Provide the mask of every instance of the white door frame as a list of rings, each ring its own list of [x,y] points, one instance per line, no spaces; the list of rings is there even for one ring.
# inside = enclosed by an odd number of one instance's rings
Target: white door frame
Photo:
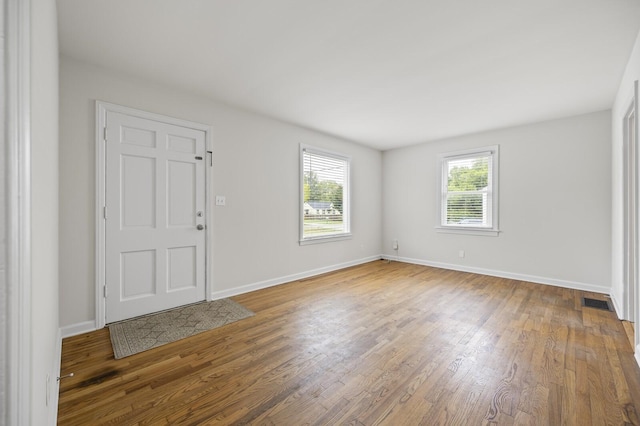
[[[640,248],[637,247],[640,245],[640,214],[638,210],[640,199],[640,173],[639,146],[640,138],[639,99],[639,83],[637,79],[634,83],[634,96],[633,105],[635,117],[634,136],[635,142],[634,156],[632,161],[634,162],[634,172],[633,176],[635,185],[634,199],[635,197],[634,209],[632,216],[635,222],[633,239],[634,237],[636,244],[633,261],[636,273],[635,280],[633,284],[634,289],[630,293],[629,298],[631,299],[630,304],[633,308],[634,336],[634,348],[635,356],[638,361],[639,354],[638,349],[640,345],[640,277],[638,278],[640,266]]]
[[[629,120],[632,115],[637,119],[634,99],[624,115],[623,123],[623,183],[624,187],[623,200],[624,205],[623,210],[624,217],[623,250],[624,303],[624,318],[630,321],[635,321],[636,304],[635,297],[638,281],[638,240],[637,236],[638,218],[637,210],[638,196],[638,166],[637,147],[632,142],[629,130]]]
[[[212,256],[211,243],[213,239],[213,227],[211,199],[210,194],[212,171],[212,126],[161,115],[101,101],[96,101],[96,231],[96,281],[95,294],[96,316],[96,329],[103,328],[106,324],[106,310],[104,292],[105,286],[106,264],[105,260],[106,252],[106,230],[104,212],[106,197],[105,185],[106,179],[106,166],[105,133],[107,112],[115,112],[146,119],[189,128],[204,131],[207,154],[205,172],[205,206],[206,210],[205,249],[205,296],[207,301],[212,301]]]
[[[5,57],[7,61],[4,65],[6,85],[4,100],[5,115],[6,155],[3,167],[6,179],[6,245],[7,251],[5,301],[6,323],[7,361],[2,372],[4,386],[2,395],[4,408],[0,418],[0,423],[13,424],[30,424],[31,408],[31,203],[31,90],[31,50],[30,46],[31,18],[30,1],[8,0],[0,2],[4,10]]]
[[[637,359],[640,363],[639,353],[640,343],[640,214],[638,210],[640,206],[640,147],[638,143],[640,139],[639,95],[638,81],[635,81],[632,101],[623,118],[623,212],[624,216],[623,225],[623,276],[624,284],[623,291],[624,319],[634,322],[634,351]],[[634,116],[634,136],[633,141],[629,130],[630,116]]]
[[[4,409],[0,416],[0,423],[13,424],[30,424],[31,404],[31,250],[31,176],[30,93],[30,29],[30,1],[8,0],[0,3],[4,10],[5,58],[4,68],[6,72],[3,83],[6,89],[4,98],[5,118],[6,154],[3,169],[6,179],[5,213],[7,261],[5,296],[6,310],[6,363],[1,371],[3,382],[2,404]]]

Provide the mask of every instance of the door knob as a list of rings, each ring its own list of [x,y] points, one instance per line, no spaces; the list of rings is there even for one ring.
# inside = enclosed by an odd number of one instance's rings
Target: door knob
[[[196,228],[198,229],[196,230],[202,230],[204,229],[204,225],[200,224],[198,224]]]

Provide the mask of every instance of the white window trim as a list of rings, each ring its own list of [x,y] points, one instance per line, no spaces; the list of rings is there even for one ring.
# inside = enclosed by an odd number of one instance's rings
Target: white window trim
[[[437,208],[437,221],[436,232],[457,234],[491,236],[498,236],[500,232],[499,225],[499,145],[483,147],[439,154],[437,158],[437,200],[436,204]],[[445,170],[444,165],[446,161],[455,158],[474,157],[483,154],[491,154],[492,158],[492,173],[491,177],[492,187],[491,219],[492,227],[486,227],[450,225],[443,224],[443,216],[444,212],[443,199],[443,186],[446,181]]]
[[[352,239],[351,226],[351,199],[350,195],[351,189],[350,177],[351,173],[351,157],[347,156],[343,154],[303,144],[299,144],[299,149],[299,245],[306,245],[324,243]],[[347,231],[343,233],[332,235],[312,237],[304,238],[304,162],[303,155],[305,151],[346,161],[347,163],[347,171],[343,188],[343,219]]]

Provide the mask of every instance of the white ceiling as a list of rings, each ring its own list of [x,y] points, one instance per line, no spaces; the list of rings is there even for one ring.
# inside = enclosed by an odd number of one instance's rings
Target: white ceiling
[[[204,95],[235,106],[367,145],[381,150],[502,127],[610,109],[640,26],[640,0],[189,0],[58,0],[60,49],[63,55]]]

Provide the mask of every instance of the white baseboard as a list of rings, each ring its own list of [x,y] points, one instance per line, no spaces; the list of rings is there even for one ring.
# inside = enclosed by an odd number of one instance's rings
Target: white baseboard
[[[439,268],[499,277],[542,284],[605,294],[609,294],[610,289],[606,287],[583,283],[502,271],[473,267],[402,257],[379,255],[333,265],[303,272],[249,284],[231,289],[212,292],[211,301],[246,293],[322,274],[381,259],[385,259]],[[59,330],[57,353],[58,358],[57,367],[58,374],[54,378],[60,377],[60,363],[62,339],[68,337],[96,330],[95,321],[86,321],[81,323],[65,326]],[[617,314],[620,319],[621,308],[618,299],[611,294],[611,299]],[[52,400],[52,404],[57,407],[58,402],[59,384],[56,379],[55,390]],[[634,356],[636,361],[640,367],[640,345],[637,345]]]
[[[618,300],[614,292],[611,292],[610,296],[613,306],[615,312],[619,320],[626,320],[624,313],[624,310],[622,306]]]
[[[90,321],[87,321],[62,327],[61,330],[61,334],[62,338],[65,338],[81,334],[88,332],[95,331],[96,329],[96,324],[94,320]]]
[[[610,289],[606,287],[583,283],[544,277],[488,269],[417,259],[385,255],[373,256],[284,276],[257,282],[230,289],[211,292],[209,300],[215,300],[238,295],[314,276],[381,259],[385,259],[439,268],[499,277],[580,290],[605,294],[609,294]],[[66,326],[61,329],[62,338],[70,337],[76,335],[96,330],[96,321],[86,321],[81,323]],[[616,311],[620,313],[617,301],[612,298]]]
[[[342,263],[303,272],[267,280],[254,283],[226,290],[214,291],[208,300],[215,300],[233,296],[282,284],[345,268],[381,259],[382,257],[378,255]],[[68,325],[61,328],[61,337],[65,338],[97,330],[96,329],[96,320]]]
[[[434,267],[444,269],[466,272],[511,279],[561,287],[566,288],[605,294],[609,294],[610,288],[603,286],[557,279],[503,271],[453,264],[410,258],[382,255],[383,259]]]
[[[280,277],[258,282],[226,290],[216,291],[212,292],[211,296],[211,300],[215,300],[233,296],[250,292],[310,277],[362,264],[381,259],[381,256],[372,256],[369,257],[342,263],[320,268]]]

